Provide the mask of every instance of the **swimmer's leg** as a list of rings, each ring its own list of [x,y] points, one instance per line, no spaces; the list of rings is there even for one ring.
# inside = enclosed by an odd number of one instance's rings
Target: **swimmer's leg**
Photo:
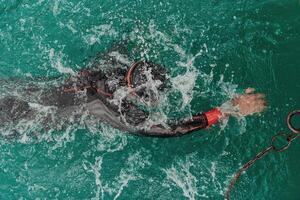
[[[14,139],[20,137],[22,134],[18,131],[15,128],[19,122],[25,119],[25,120],[29,120],[33,115],[34,117],[34,111],[30,108],[29,104],[25,101],[20,100],[14,97],[6,97],[1,99],[0,100],[0,137],[6,139]]]
[[[28,102],[33,103],[39,104],[45,106],[55,106],[60,108],[70,106],[75,106],[80,104],[82,99],[78,98],[79,95],[73,92],[64,92],[64,84],[68,84],[63,79],[59,77],[54,78],[28,78],[20,79],[14,78],[4,79],[0,79],[0,99],[5,102],[7,101],[5,99],[13,98],[11,99],[19,99],[18,101]]]
[[[18,120],[22,118],[24,118],[30,114],[31,110],[29,104],[26,102],[13,97],[5,97],[7,98],[0,99],[0,117],[1,125],[5,124],[6,123]]]
[[[85,97],[81,97],[80,94],[78,94],[74,92],[67,92],[63,91],[63,88],[56,88],[48,90],[47,90],[43,92],[42,93],[38,100],[39,104],[46,106],[55,106],[59,108],[63,108],[71,106],[78,106],[82,104],[85,100]]]

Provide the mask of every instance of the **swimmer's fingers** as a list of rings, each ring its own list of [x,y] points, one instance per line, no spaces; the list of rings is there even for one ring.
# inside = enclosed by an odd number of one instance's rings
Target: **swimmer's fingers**
[[[258,94],[252,94],[252,99],[255,100],[264,100],[265,99],[265,95],[261,93],[256,93]]]
[[[255,93],[257,94],[248,94],[240,96],[240,98],[244,98],[246,100],[251,102],[255,102],[259,100],[265,100],[265,95],[260,93]]]
[[[264,111],[267,107],[267,102],[265,100],[261,99],[260,99],[256,101],[256,104],[254,108],[254,113],[258,113]]]
[[[254,109],[253,114],[255,113],[259,113],[264,111],[267,107],[263,105],[259,106],[258,106]]]
[[[259,93],[257,93],[256,96],[258,99],[265,99],[265,94]]]
[[[258,101],[257,99],[256,105],[261,106],[267,106],[267,104],[265,100],[261,99],[259,99]]]
[[[255,89],[250,87],[245,90],[245,94],[251,94],[255,92]]]

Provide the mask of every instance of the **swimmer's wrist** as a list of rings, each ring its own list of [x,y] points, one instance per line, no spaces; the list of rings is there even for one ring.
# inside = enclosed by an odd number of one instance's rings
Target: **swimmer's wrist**
[[[205,116],[207,120],[207,125],[208,127],[213,125],[219,122],[223,115],[223,114],[220,109],[221,108],[215,108],[211,110],[204,113],[203,113]]]
[[[238,105],[235,101],[235,99],[233,99],[231,100],[226,102],[222,104],[219,108],[223,114],[224,117],[235,116],[236,116],[236,117],[240,115],[240,110]]]

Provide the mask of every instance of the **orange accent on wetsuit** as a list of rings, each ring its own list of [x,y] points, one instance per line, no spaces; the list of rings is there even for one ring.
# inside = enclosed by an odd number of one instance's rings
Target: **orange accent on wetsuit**
[[[217,123],[222,116],[222,115],[221,111],[217,108],[215,108],[209,111],[204,113],[207,119],[208,125],[208,126],[212,126],[212,125]]]

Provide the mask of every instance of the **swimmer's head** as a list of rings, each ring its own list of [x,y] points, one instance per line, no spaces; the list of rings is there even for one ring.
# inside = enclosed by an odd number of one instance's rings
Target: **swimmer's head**
[[[156,85],[158,90],[163,90],[166,86],[167,77],[166,76],[166,69],[163,67],[157,64],[147,61],[139,61],[134,64],[131,68],[129,72],[128,81],[131,85],[131,87],[136,88],[143,85],[151,84],[151,83]]]
[[[166,90],[168,79],[167,81],[166,69],[163,67],[157,64],[147,61],[140,61],[133,64],[127,75],[127,81],[130,87],[131,87],[135,89],[135,93],[140,97],[145,99],[145,100],[150,102],[151,104],[158,100],[158,98],[159,92],[164,91],[165,88]]]

